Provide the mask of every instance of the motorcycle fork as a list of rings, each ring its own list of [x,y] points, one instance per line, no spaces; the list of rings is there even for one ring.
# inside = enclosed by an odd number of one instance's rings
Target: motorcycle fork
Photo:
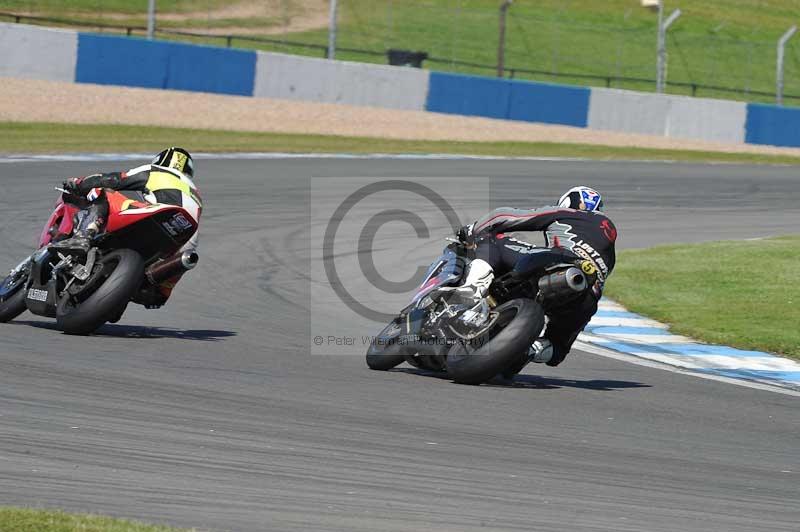
[[[98,248],[91,248],[87,254],[86,263],[81,265],[80,261],[76,264],[72,255],[65,256],[61,253],[57,253],[60,260],[53,268],[52,278],[61,273],[66,280],[66,284],[60,293],[61,297],[65,296],[72,285],[77,281],[84,282],[88,280],[91,274],[97,259]],[[62,270],[67,270],[63,273],[62,274]]]

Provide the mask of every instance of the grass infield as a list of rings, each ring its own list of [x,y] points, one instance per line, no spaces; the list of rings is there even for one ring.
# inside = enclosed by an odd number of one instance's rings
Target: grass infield
[[[114,125],[89,125],[45,123],[0,122],[0,154],[14,154],[102,152],[157,152],[167,145],[182,145],[194,152],[248,152],[421,154],[432,153],[499,156],[538,156],[587,158],[603,160],[663,160],[768,164],[800,164],[800,157],[739,153],[720,153],[686,150],[672,150],[559,143],[423,141],[315,135],[241,132],[172,128]]]
[[[145,524],[137,522],[87,514],[72,514],[57,510],[48,510],[11,507],[0,507],[0,531],[27,532],[191,532],[186,529],[181,529],[163,526]]]
[[[671,325],[671,331],[709,342],[776,353],[800,359],[800,236],[786,236],[759,240],[713,242],[704,244],[661,246],[649,249],[624,251],[620,253],[616,268],[607,285],[607,295],[632,311]]]

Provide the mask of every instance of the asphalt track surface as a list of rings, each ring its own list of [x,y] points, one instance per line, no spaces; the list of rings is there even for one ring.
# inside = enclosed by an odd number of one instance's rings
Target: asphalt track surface
[[[93,338],[66,337],[47,321],[27,314],[0,330],[0,503],[65,508],[202,528],[237,530],[434,530],[797,531],[800,521],[800,411],[797,397],[716,382],[576,352],[560,368],[531,368],[512,386],[467,387],[411,371],[368,372],[361,357],[309,356],[308,221],[309,176],[494,176],[497,204],[520,204],[520,198],[551,198],[575,182],[589,182],[604,192],[620,230],[622,247],[725,238],[742,238],[797,232],[800,218],[796,168],[631,163],[454,161],[204,161],[199,164],[205,195],[201,266],[186,279],[166,311],[130,310],[121,324],[106,326]],[[63,177],[132,164],[50,163],[0,164],[0,262],[10,267],[29,252],[54,197],[49,188]]]

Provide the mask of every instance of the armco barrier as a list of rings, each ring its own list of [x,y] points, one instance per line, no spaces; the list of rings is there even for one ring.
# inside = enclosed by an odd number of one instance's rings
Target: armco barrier
[[[73,81],[77,56],[77,33],[73,31],[61,30],[7,23],[0,23],[0,76],[51,80],[58,81]]]
[[[588,125],[590,129],[604,130],[723,142],[743,143],[745,139],[744,130],[746,114],[746,104],[741,102],[696,98],[637,92],[613,89],[593,88],[591,92]]]
[[[469,76],[432,72],[430,76],[429,89],[426,110],[435,112],[567,125],[586,128],[589,107],[590,89],[582,87],[576,87],[521,81]]]
[[[759,104],[747,104],[746,143],[792,147],[800,147],[800,108],[790,108]]]
[[[254,96],[358,105],[409,110],[424,110],[428,91],[429,71],[413,68],[387,66],[320,59],[274,53],[258,52]]]
[[[137,38],[93,35],[80,33],[78,41],[78,58],[74,81],[80,82],[218,93],[249,96],[253,95],[256,55],[254,51],[228,49],[169,42],[151,41]]]

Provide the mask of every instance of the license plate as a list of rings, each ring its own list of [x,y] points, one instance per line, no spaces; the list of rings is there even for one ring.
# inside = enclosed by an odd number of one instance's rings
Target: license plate
[[[42,302],[46,302],[48,297],[48,291],[32,288],[30,288],[27,295],[27,298],[33,300]]]

